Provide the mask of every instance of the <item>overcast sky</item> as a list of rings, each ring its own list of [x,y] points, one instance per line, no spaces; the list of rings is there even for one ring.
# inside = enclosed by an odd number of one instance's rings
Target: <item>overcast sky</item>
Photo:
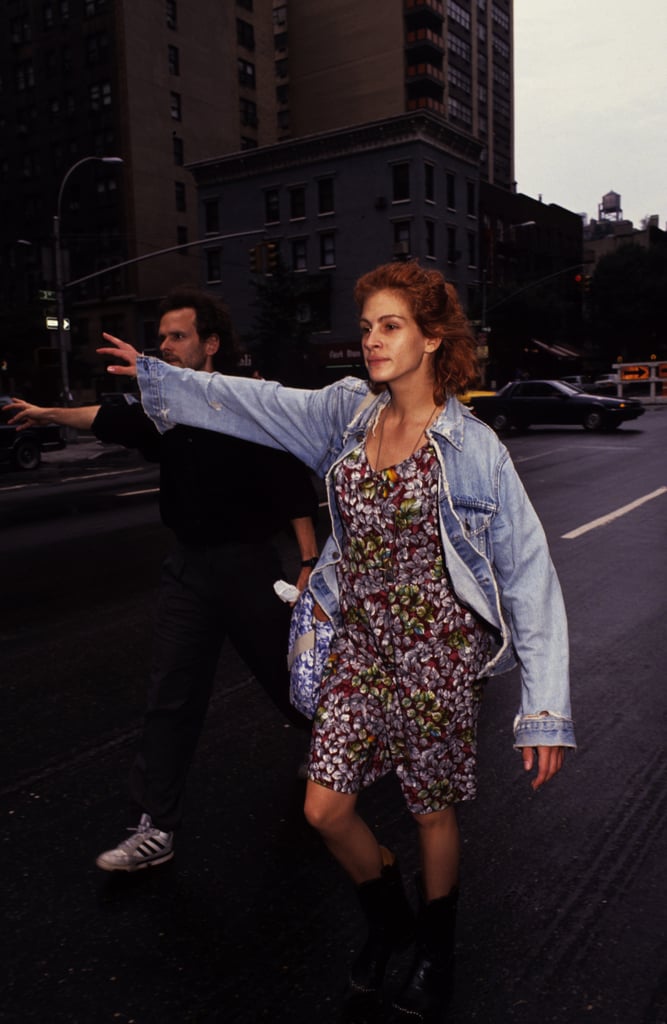
[[[664,229],[667,221],[667,0],[514,0],[514,21],[516,125],[516,171],[517,191],[595,218],[602,196],[609,191],[620,193],[624,219],[632,220],[637,228],[646,214],[659,214],[659,226]]]

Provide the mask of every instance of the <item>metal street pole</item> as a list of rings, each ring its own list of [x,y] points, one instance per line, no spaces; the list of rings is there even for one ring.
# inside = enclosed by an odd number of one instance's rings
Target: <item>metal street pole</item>
[[[53,244],[57,323],[57,334],[60,363],[61,393],[61,400],[64,405],[70,404],[72,400],[70,388],[68,362],[68,342],[65,328],[64,305],[64,292],[65,286],[63,270],[63,258],[60,227],[61,219],[61,207],[64,190],[69,179],[75,170],[85,163],[92,161],[117,164],[124,162],[121,157],[89,156],[79,160],[68,169],[62,180],[57,197],[56,212],[53,218]]]

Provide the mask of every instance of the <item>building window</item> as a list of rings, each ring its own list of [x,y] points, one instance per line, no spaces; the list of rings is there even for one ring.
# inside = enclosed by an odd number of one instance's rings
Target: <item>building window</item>
[[[55,19],[53,5],[49,3],[44,5],[43,10],[43,25],[46,30],[53,28]]]
[[[493,79],[496,84],[506,89],[509,89],[509,73],[497,65],[494,65],[493,72]]]
[[[278,111],[277,120],[278,127],[281,132],[286,132],[289,130],[290,122],[290,115],[289,110],[282,110]]]
[[[284,3],[283,5],[274,7],[273,12],[273,22],[274,26],[284,27],[287,23],[287,7]]]
[[[424,197],[427,202],[435,202],[435,169],[433,164],[425,163],[424,166]]]
[[[243,150],[253,149],[258,147],[258,143],[257,140],[250,137],[244,136],[240,136],[240,149]]]
[[[243,86],[254,89],[256,85],[255,68],[254,64],[239,57],[238,62],[238,73],[239,83]]]
[[[170,92],[170,115],[173,120],[181,121],[182,117],[181,102],[181,97],[179,93],[175,92]]]
[[[33,88],[35,83],[34,72],[34,65],[30,62],[26,62],[17,66],[15,76],[17,91],[25,91],[30,88]]]
[[[477,237],[475,232],[468,232],[467,241],[468,239],[468,267],[477,267]]]
[[[400,202],[410,200],[410,169],[408,163],[393,164],[392,172],[393,202]]]
[[[204,201],[204,214],[205,230],[206,234],[214,234],[218,233],[220,229],[219,204],[217,199]]]
[[[450,32],[448,35],[447,40],[448,50],[453,54],[459,57],[468,63],[470,62],[471,54],[471,45]]]
[[[177,166],[183,166],[184,162],[184,145],[183,140],[180,136],[172,135],[172,144],[174,164]]]
[[[253,0],[236,0],[237,6],[242,8],[251,12],[253,11]]]
[[[401,259],[405,259],[409,257],[411,253],[411,226],[409,221],[398,221],[393,223],[393,253],[395,258]]]
[[[296,239],[291,242],[291,267],[293,271],[303,271],[307,269],[307,241],[304,239]]]
[[[177,76],[180,74],[179,48],[173,45],[168,45],[168,70],[170,75]]]
[[[101,63],[108,58],[109,44],[109,38],[107,33],[97,33],[86,36],[85,44],[86,63],[91,66]]]
[[[257,106],[255,102],[246,99],[242,97],[239,102],[240,106],[240,114],[241,124],[247,126],[252,126],[256,127],[258,123]]]
[[[324,178],[319,180],[317,184],[318,190],[318,212],[320,215],[334,213],[334,185],[333,178]]]
[[[221,280],[221,253],[220,249],[210,249],[206,251],[206,277],[207,283],[218,282]]]
[[[186,193],[185,184],[181,182],[175,182],[175,207],[177,211],[182,212],[186,211]]]
[[[103,83],[94,83],[89,88],[89,106],[91,110],[98,111],[111,106],[111,85],[108,81]]]
[[[464,8],[453,0],[448,0],[447,5],[447,13],[451,19],[469,30],[470,28],[470,12]]]
[[[457,248],[457,230],[455,226],[447,226],[447,262],[450,264],[455,265],[460,257],[460,253]]]
[[[435,249],[435,222],[431,220],[425,220],[425,255],[429,258],[435,258],[436,254]]]
[[[283,53],[287,51],[288,37],[286,32],[279,32],[274,37],[274,46],[275,52],[279,53]]]
[[[86,17],[92,17],[99,13],[106,7],[107,0],[85,0],[84,5],[84,12]]]
[[[186,226],[180,225],[177,228],[177,245],[183,247],[187,246],[188,240],[188,230]],[[186,250],[181,249],[181,254],[184,255]]]
[[[492,4],[492,17],[493,21],[505,30],[509,32],[509,17],[507,13],[494,4]]]
[[[280,221],[280,213],[279,194],[277,189],[270,189],[265,191],[264,195],[265,205],[265,223],[275,223]]]
[[[320,235],[320,267],[330,267],[335,266],[335,237],[333,233],[324,233]]]
[[[504,41],[494,36],[492,45],[494,53],[506,59],[509,59],[509,45]]]
[[[475,183],[469,180],[466,184],[466,211],[468,216],[475,217],[477,216],[476,193]]]
[[[237,33],[237,43],[241,46],[250,51],[254,51],[255,47],[254,29],[253,25],[242,19],[236,19]]]
[[[471,91],[471,77],[456,67],[450,66],[448,70],[448,81],[450,85],[455,87],[467,95],[470,95]]]
[[[287,104],[289,100],[289,88],[287,84],[283,84],[276,87],[276,100],[278,104],[283,106]]]
[[[285,79],[288,75],[288,64],[287,59],[283,58],[275,61],[275,74],[277,79]]]
[[[68,23],[70,16],[70,5],[69,0],[61,0],[60,9],[60,15],[62,23]]]
[[[446,199],[447,209],[456,210],[456,176],[452,173],[448,172],[446,175]]]
[[[456,99],[450,97],[448,104],[448,112],[449,116],[452,120],[456,120],[467,126],[472,125],[472,109],[466,104],[462,103]]]
[[[177,28],[177,0],[166,0],[165,4],[166,24],[169,29],[174,30]]]
[[[296,188],[290,188],[290,220],[302,220],[305,216],[305,188],[300,187]]]

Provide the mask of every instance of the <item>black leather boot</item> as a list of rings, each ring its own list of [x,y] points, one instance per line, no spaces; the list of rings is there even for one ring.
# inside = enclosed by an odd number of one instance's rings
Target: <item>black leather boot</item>
[[[440,1022],[452,992],[453,982],[456,917],[458,897],[458,886],[446,896],[426,903],[422,901],[417,920],[417,935],[415,957],[405,983],[393,1002],[394,1008],[402,1014],[424,1022]]]
[[[365,943],[350,969],[350,980],[353,991],[371,993],[380,990],[389,958],[394,953],[407,947],[414,937],[414,915],[406,896],[398,866],[395,861],[384,866],[380,877],[361,884],[356,890],[368,927],[368,935]]]

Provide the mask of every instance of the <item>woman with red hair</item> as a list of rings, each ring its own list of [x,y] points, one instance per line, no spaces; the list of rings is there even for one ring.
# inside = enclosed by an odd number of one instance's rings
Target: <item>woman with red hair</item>
[[[124,357],[130,366],[112,371],[137,373],[146,410],[161,431],[180,421],[291,451],[326,479],[333,533],[311,575],[309,589],[335,629],[313,726],[304,813],[354,883],[368,923],[368,937],[350,972],[353,990],[379,992],[390,955],[413,940],[415,922],[393,855],[381,845],[356,810],[359,790],[393,770],[418,829],[420,858],[415,956],[405,983],[392,1002],[399,1013],[424,1021],[441,1012],[449,996],[454,949],[460,844],[455,805],[476,795],[476,717],[486,678],[520,663],[521,694],[513,738],[536,790],[561,769],[565,748],[575,746],[569,703],[567,626],[561,593],[543,531],[503,444],[455,398],[476,376],[474,347],[456,292],[437,271],[399,262],[379,267],[358,280],[354,294],[359,310],[363,353],[370,385],[352,377],[315,391],[285,388],[273,382],[201,375],[139,357],[122,341],[103,351]]]

